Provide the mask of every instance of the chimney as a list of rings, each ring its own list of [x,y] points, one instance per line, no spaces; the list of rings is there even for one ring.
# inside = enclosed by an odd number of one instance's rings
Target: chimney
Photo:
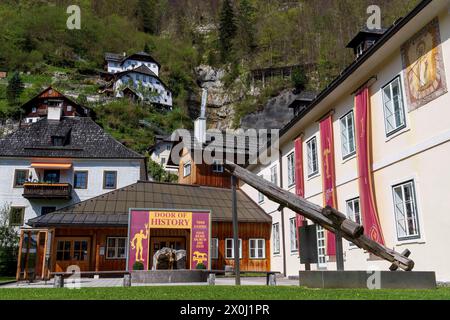
[[[202,144],[206,142],[206,114],[207,94],[207,90],[203,88],[202,97],[201,108],[200,117],[195,120],[194,125],[194,135],[197,141]]]
[[[61,119],[62,111],[62,104],[57,104],[59,105],[53,106],[48,105],[47,108],[47,119],[50,120],[54,120],[58,121]]]

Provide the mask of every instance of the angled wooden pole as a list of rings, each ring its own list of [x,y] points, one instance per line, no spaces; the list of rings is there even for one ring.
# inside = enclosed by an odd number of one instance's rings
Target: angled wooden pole
[[[231,176],[232,188],[232,215],[233,231],[234,253],[234,259],[235,285],[241,285],[240,276],[240,262],[239,247],[238,224],[237,201],[237,178],[233,175]]]

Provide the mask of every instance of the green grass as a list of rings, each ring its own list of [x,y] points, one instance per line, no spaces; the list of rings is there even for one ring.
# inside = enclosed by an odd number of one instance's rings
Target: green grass
[[[293,286],[279,286],[275,287],[259,286],[243,286],[239,287],[233,286],[152,286],[148,287],[87,288],[75,290],[65,288],[61,289],[26,289],[22,288],[12,289],[0,289],[0,300],[12,299],[17,300],[91,300],[95,299],[108,300],[180,300],[184,299],[195,300],[388,300],[403,300],[407,299],[434,300],[450,300],[450,288],[441,288],[434,290],[377,290],[309,289]]]

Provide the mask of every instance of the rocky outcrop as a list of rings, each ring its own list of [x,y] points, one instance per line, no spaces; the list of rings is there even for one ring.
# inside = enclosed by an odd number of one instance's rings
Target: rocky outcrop
[[[156,270],[164,270],[185,269],[186,267],[186,250],[177,250],[165,247],[156,252],[153,257],[153,265]]]
[[[18,129],[19,125],[19,123],[20,122],[9,119],[5,119],[7,120],[0,120],[0,138],[1,138],[13,132]]]

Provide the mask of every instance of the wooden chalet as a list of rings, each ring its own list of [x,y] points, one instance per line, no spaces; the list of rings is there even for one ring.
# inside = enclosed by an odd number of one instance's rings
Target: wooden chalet
[[[232,246],[232,189],[187,185],[160,183],[139,181],[139,182],[94,198],[71,205],[57,211],[29,220],[30,229],[22,229],[20,248],[21,255],[19,259],[17,274],[17,279],[27,279],[32,278],[41,279],[48,278],[49,273],[66,271],[69,266],[77,265],[81,271],[124,271],[126,267],[126,249],[129,244],[128,233],[129,209],[134,208],[154,208],[172,210],[185,210],[192,208],[211,211],[211,269],[223,269],[227,266],[233,266],[234,260]],[[241,259],[241,270],[264,271],[270,270],[270,244],[271,218],[253,201],[242,191],[238,189],[237,194]],[[149,241],[150,256],[163,247],[189,250],[189,230],[177,229],[152,229]],[[265,245],[259,249],[258,258],[252,258],[256,241],[258,246]],[[190,264],[189,258],[186,264]]]

